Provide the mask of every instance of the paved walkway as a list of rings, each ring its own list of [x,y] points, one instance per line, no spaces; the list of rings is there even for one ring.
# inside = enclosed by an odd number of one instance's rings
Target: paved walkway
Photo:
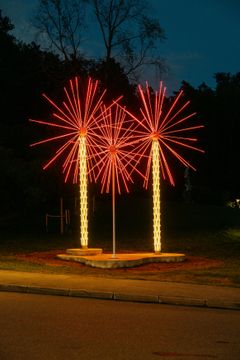
[[[232,288],[220,286],[215,286],[199,285],[179,283],[141,280],[107,278],[72,275],[60,275],[20,272],[5,270],[0,270],[0,291],[7,291],[42,294],[94,298],[114,300],[144,302],[205,307],[240,310],[240,288]]]

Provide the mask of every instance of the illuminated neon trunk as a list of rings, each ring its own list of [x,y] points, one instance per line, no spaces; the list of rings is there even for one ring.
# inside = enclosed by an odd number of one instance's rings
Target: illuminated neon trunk
[[[161,236],[160,215],[160,168],[159,149],[159,145],[157,140],[153,140],[152,143],[152,166],[153,188],[153,229],[154,245],[154,249],[157,254],[161,251]]]
[[[87,192],[87,169],[86,148],[86,139],[84,136],[80,136],[79,139],[79,165],[80,187],[80,233],[81,245],[84,249],[88,247],[88,213]]]

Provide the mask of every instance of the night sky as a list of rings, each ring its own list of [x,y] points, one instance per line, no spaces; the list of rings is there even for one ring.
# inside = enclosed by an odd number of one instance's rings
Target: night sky
[[[240,0],[168,0],[164,1],[160,0],[150,0],[153,16],[159,19],[161,25],[165,31],[167,39],[161,44],[161,56],[165,59],[169,69],[168,73],[162,77],[170,90],[178,90],[182,80],[188,81],[192,86],[197,87],[204,81],[209,87],[214,87],[215,83],[213,75],[218,72],[229,72],[233,74],[240,71]],[[15,26],[14,35],[19,39],[26,41],[37,40],[35,29],[31,24],[38,2],[37,0],[0,0],[0,7],[3,11],[3,16],[9,16]],[[101,53],[96,44],[90,38],[88,48],[95,49]],[[155,79],[151,79],[153,87]]]

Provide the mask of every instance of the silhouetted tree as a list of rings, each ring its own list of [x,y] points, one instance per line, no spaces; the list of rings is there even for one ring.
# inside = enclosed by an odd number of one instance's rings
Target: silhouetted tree
[[[162,68],[164,64],[159,56],[159,42],[165,39],[164,31],[160,25],[159,20],[152,18],[148,15],[150,6],[147,1],[131,0],[91,0],[96,18],[100,29],[105,49],[105,60],[107,64],[112,57],[120,62],[123,67],[126,74],[136,78],[141,68],[146,65],[153,65]]]
[[[42,43],[48,45],[50,50],[53,50],[62,56],[65,61],[74,61],[83,57],[83,52],[84,46],[83,33],[87,39],[85,13],[87,8],[90,11],[87,18],[88,22],[88,26],[94,26],[100,29],[100,38],[102,38],[102,48],[105,49],[104,61],[108,64],[113,58],[120,63],[124,70],[125,74],[135,80],[144,66],[152,67],[160,69],[161,73],[166,66],[159,55],[159,46],[161,41],[165,39],[164,31],[160,25],[159,20],[149,16],[150,5],[147,1],[139,0],[39,0],[40,4],[37,16],[37,26],[42,34]],[[91,14],[94,15],[94,23],[91,25]]]
[[[41,0],[36,18],[36,25],[42,35],[42,42],[45,43],[49,50],[53,50],[62,56],[65,61],[76,60],[81,55],[83,38],[82,35],[85,25],[85,14],[86,0]]]
[[[236,73],[235,75],[231,75],[228,73],[215,73],[216,83],[216,134],[218,137],[218,148],[217,157],[219,165],[219,176],[222,180],[223,185],[232,195],[238,196],[240,195],[239,182],[240,181],[238,165],[239,161],[239,152],[240,114],[240,108],[239,104],[240,94],[240,73]]]
[[[11,30],[14,28],[9,18],[5,17],[0,13],[0,69],[1,87],[0,106],[1,110],[0,123],[0,164],[1,170],[0,185],[2,192],[0,212],[1,218],[0,223],[4,223],[5,218],[20,217],[24,214],[25,210],[31,213],[41,207],[53,192],[49,188],[49,181],[50,177],[54,178],[54,174],[48,174],[48,178],[41,169],[41,157],[45,159],[44,149],[37,153],[29,149],[30,144],[34,138],[34,130],[30,125],[28,121],[30,117],[40,118],[49,111],[41,97],[43,91],[50,93],[56,92],[63,79],[62,63],[57,56],[51,53],[41,51],[39,46],[34,43],[30,44],[25,44],[16,40],[11,34]],[[58,187],[56,180],[54,190],[56,195]]]
[[[90,71],[90,75],[95,78],[101,81],[101,86],[107,90],[105,99],[110,102],[120,96],[123,96],[123,102],[128,105],[132,107],[137,100],[137,98],[135,94],[136,86],[130,83],[128,78],[124,72],[120,64],[115,61],[114,59],[110,59],[107,63],[104,59],[103,61],[96,62]]]
[[[215,73],[216,85],[216,90],[210,88],[204,83],[197,88],[193,88],[190,84],[184,82],[182,87],[186,95],[191,101],[193,109],[196,110],[201,123],[205,125],[200,141],[206,153],[199,161],[199,170],[194,177],[194,183],[198,185],[198,199],[202,201],[208,201],[221,203],[236,197],[240,196],[239,183],[240,179],[238,167],[239,148],[240,114],[239,100],[240,98],[240,73],[233,75],[226,73]]]

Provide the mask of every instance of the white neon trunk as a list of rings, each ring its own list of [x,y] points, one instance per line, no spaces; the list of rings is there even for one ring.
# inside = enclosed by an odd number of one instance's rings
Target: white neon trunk
[[[86,148],[86,138],[84,137],[80,137],[79,140],[80,141],[79,148],[79,165],[80,187],[80,232],[81,246],[84,248],[88,247],[88,213],[87,192],[87,169]]]
[[[153,229],[154,247],[154,251],[158,254],[161,250],[161,234],[160,213],[160,168],[159,149],[159,145],[157,140],[153,140],[152,143],[152,166],[153,188]]]

